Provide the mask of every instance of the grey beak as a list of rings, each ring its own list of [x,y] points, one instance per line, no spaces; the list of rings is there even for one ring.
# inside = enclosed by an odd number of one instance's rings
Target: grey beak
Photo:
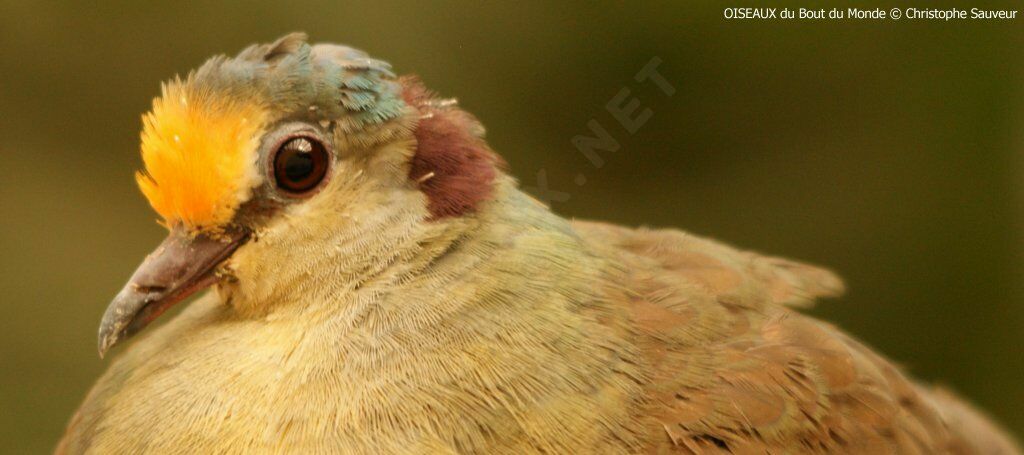
[[[203,234],[191,235],[182,228],[174,228],[170,234],[144,261],[137,269],[128,282],[108,306],[100,324],[98,339],[99,354],[101,359],[110,348],[140,331],[170,307],[191,295],[216,283],[220,280],[214,270],[249,238],[249,232],[240,229],[229,231],[215,238]]]

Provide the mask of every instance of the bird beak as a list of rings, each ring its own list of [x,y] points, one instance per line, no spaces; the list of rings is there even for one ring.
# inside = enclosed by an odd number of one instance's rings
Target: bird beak
[[[195,293],[219,282],[223,278],[216,273],[217,267],[233,254],[235,250],[249,238],[249,232],[241,229],[230,230],[214,238],[203,234],[194,235],[177,226],[154,252],[150,254],[136,270],[129,281],[108,306],[100,324],[98,341],[99,353],[101,359],[111,347],[141,330],[174,304]]]

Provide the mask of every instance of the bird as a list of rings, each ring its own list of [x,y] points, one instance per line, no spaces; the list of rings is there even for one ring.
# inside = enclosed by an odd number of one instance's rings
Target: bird
[[[834,326],[799,312],[817,301],[842,295],[844,282],[825,268],[741,249],[675,229],[635,228],[564,218],[520,188],[504,160],[486,143],[483,125],[456,102],[431,92],[417,76],[397,76],[387,63],[346,45],[310,44],[306,34],[291,33],[268,44],[252,44],[233,57],[217,55],[183,77],[168,80],[143,120],[138,185],[169,236],[144,260],[102,316],[98,338],[100,357],[118,345],[117,354],[69,421],[56,453],[692,453],[946,453],[1021,454],[1016,441],[990,418],[948,390],[912,379],[901,367]],[[142,330],[175,304],[205,291],[159,327]]]

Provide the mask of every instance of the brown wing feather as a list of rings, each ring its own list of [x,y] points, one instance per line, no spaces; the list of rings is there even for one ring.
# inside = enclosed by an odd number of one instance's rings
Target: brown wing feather
[[[649,372],[647,422],[653,433],[650,447],[653,452],[730,453],[838,452],[843,453],[1019,453],[997,427],[953,398],[918,387],[888,361],[831,326],[786,308],[811,305],[815,298],[840,295],[843,283],[827,270],[779,258],[764,257],[677,231],[630,229],[597,223],[575,222],[575,229],[596,248],[604,248],[626,265],[634,297],[629,303]]]

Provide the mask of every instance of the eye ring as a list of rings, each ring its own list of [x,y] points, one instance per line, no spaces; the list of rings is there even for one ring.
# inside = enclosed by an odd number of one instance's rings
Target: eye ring
[[[330,165],[331,157],[325,145],[318,139],[310,135],[295,135],[285,139],[276,147],[271,164],[271,169],[275,184],[281,191],[291,196],[308,196],[325,180]]]

